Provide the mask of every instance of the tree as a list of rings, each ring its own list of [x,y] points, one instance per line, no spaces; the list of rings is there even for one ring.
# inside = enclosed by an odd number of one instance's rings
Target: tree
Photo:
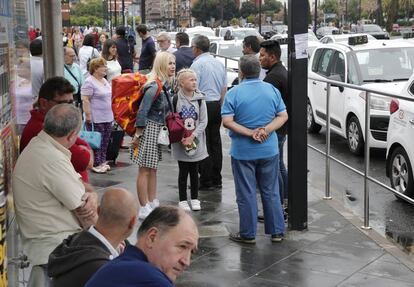
[[[249,1],[247,2],[243,2],[241,7],[240,12],[241,17],[246,18],[251,15],[254,15],[258,13],[258,12],[257,8],[255,4]]]
[[[77,3],[76,5],[72,5],[70,13],[71,15],[71,25],[76,26],[84,26],[88,25],[97,26],[104,26],[104,15],[103,2],[100,0],[87,0]]]
[[[325,14],[328,13],[333,13],[338,15],[339,9],[339,4],[337,0],[325,0],[323,4],[321,5],[321,9],[323,10]]]
[[[271,11],[273,13],[277,13],[282,10],[283,6],[282,3],[276,0],[265,0],[264,3],[264,5],[262,7],[262,11],[267,12],[267,11]]]
[[[359,0],[348,0],[348,19],[347,19],[349,23],[357,23],[357,22],[359,19]]]
[[[367,18],[368,19],[372,19],[373,14],[377,11],[377,5],[376,0],[374,1],[364,1],[360,4],[362,4],[363,16]]]
[[[238,10],[236,5],[234,1],[228,0],[222,0],[226,2],[223,2],[220,0],[202,0],[204,1],[199,1],[193,6],[192,11],[192,16],[201,21],[205,25],[207,21],[209,21],[212,17],[216,19],[221,19],[221,5],[223,5],[223,20],[229,21],[233,18],[238,16]]]

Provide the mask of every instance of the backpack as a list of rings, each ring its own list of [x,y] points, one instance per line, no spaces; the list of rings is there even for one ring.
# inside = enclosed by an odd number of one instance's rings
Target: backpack
[[[145,91],[144,87],[147,82],[147,76],[137,72],[135,73],[128,73],[119,75],[112,80],[112,109],[115,120],[118,124],[128,135],[133,136],[135,132],[135,126],[138,110],[143,98]],[[155,101],[160,94],[162,88],[162,84],[160,80],[157,80],[158,89],[153,101]]]

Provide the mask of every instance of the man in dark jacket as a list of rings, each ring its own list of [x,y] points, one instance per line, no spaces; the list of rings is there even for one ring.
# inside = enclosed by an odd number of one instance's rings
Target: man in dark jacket
[[[135,199],[129,191],[118,188],[109,190],[103,195],[98,212],[99,218],[97,224],[89,229],[72,235],[65,239],[49,256],[48,269],[48,274],[52,279],[52,287],[84,286],[86,283],[99,268],[109,261],[117,257],[124,247],[123,242],[132,232],[135,224],[138,207]]]
[[[260,54],[259,58],[262,68],[268,70],[263,81],[271,84],[279,90],[288,111],[289,109],[288,80],[288,72],[280,60],[281,54],[281,50],[279,42],[275,40],[266,40],[260,44]],[[287,121],[282,127],[277,130],[278,144],[280,153],[279,154],[279,177],[280,197],[286,208],[288,195],[288,174],[283,158],[284,143],[285,144],[288,128]]]
[[[192,48],[190,47],[189,46],[189,35],[184,32],[178,32],[175,39],[176,41],[176,46],[177,50],[174,54],[176,58],[176,72],[178,72],[182,69],[185,68],[189,68],[193,62],[194,58],[195,58],[192,52]]]
[[[118,57],[118,61],[120,64],[123,72],[132,72],[133,70],[133,59],[135,55],[134,54],[134,45],[127,40],[126,35],[126,31],[125,27],[121,26],[117,27],[116,32],[117,37],[116,44]]]

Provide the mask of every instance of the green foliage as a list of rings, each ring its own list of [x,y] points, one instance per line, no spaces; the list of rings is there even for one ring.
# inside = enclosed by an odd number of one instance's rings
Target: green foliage
[[[103,0],[87,0],[78,3],[72,6],[70,14],[70,21],[71,25],[76,26],[84,26],[88,25],[97,26],[104,26],[104,17]]]
[[[234,26],[239,25],[239,20],[236,18],[232,18],[230,21],[230,25]]]
[[[250,23],[255,23],[255,19],[256,20],[254,15],[249,15],[247,18],[247,22]]]
[[[254,15],[258,13],[258,11],[256,5],[253,4],[255,3],[249,2],[243,2],[241,7],[240,12],[241,17],[246,18],[250,15]]]
[[[276,0],[265,0],[263,5],[262,6],[262,11],[270,11],[273,13],[277,13],[282,10],[283,6],[282,3]]]
[[[357,23],[359,16],[359,0],[348,0],[348,22],[351,23]]]
[[[328,13],[334,13],[338,15],[339,9],[339,1],[337,0],[325,0],[323,4],[321,5],[321,9],[323,10],[325,14]]]
[[[86,25],[95,26],[103,26],[104,24],[104,20],[105,19],[94,16],[72,16],[70,20],[71,25],[74,26],[88,26]]]
[[[204,1],[199,1],[193,6],[192,11],[192,16],[199,20],[205,25],[207,21],[209,21],[212,17],[219,21],[221,15],[221,5],[223,5],[223,20],[229,21],[233,18],[238,16],[239,11],[234,1],[228,0],[202,0]]]

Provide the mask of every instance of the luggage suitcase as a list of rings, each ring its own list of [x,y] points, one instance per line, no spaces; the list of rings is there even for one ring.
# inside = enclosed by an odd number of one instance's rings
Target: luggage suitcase
[[[119,150],[121,146],[123,138],[125,133],[122,129],[118,128],[118,125],[114,125],[109,142],[107,150],[106,159],[108,161],[112,161],[115,165],[118,156],[119,154]]]

